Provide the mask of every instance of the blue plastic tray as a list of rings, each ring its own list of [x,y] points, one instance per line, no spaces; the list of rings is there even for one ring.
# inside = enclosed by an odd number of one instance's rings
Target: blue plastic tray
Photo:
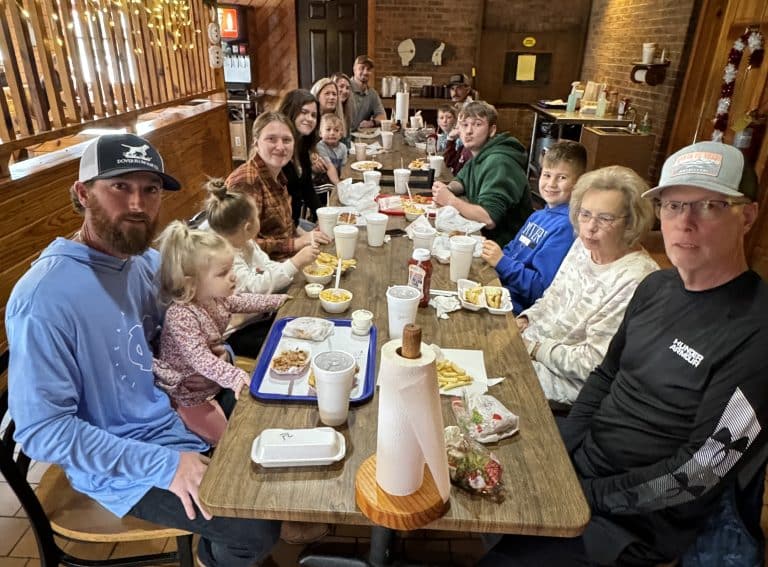
[[[294,380],[280,380],[270,377],[269,365],[281,340],[285,325],[297,317],[286,317],[275,321],[266,340],[262,353],[252,375],[250,390],[252,396],[260,400],[275,401],[316,402],[316,396],[308,392],[308,379],[309,369]],[[364,403],[372,397],[374,390],[376,358],[377,327],[373,325],[368,336],[362,337],[351,335],[351,320],[329,319],[338,328],[344,329],[344,335],[350,335],[347,343],[335,332],[329,339],[335,343],[332,348],[342,350],[356,350],[356,352],[366,354],[365,371],[362,376],[363,382],[356,395],[350,398],[350,403]],[[290,338],[285,339],[292,344],[308,348],[312,354],[328,350],[328,339],[320,342]],[[284,388],[287,392],[264,391]],[[270,382],[263,389],[262,384],[266,381]],[[350,345],[355,348],[346,348]]]

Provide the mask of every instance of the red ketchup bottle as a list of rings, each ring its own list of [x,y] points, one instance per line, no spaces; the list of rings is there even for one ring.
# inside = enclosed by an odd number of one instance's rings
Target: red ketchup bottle
[[[422,295],[419,305],[420,308],[428,306],[431,277],[433,268],[430,251],[424,248],[418,248],[413,251],[412,257],[408,262],[408,276],[407,285],[414,287],[420,291]]]

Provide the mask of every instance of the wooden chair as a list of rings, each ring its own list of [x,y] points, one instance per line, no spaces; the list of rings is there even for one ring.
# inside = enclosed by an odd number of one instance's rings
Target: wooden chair
[[[194,563],[192,551],[192,533],[156,525],[131,516],[119,518],[88,497],[74,490],[59,467],[52,465],[43,476],[36,493],[27,481],[27,476],[30,460],[20,449],[14,458],[17,449],[13,437],[15,425],[12,419],[0,439],[0,471],[21,503],[28,517],[37,542],[41,567],[52,567],[60,565],[75,567],[109,566],[120,567],[165,564],[178,564],[182,567],[192,567]],[[147,541],[176,537],[178,551],[111,559],[92,560],[75,557],[62,550],[55,540],[54,535],[73,541],[89,543],[114,543]],[[8,390],[4,383],[0,383],[0,420],[8,413]],[[0,374],[6,373],[4,367]]]

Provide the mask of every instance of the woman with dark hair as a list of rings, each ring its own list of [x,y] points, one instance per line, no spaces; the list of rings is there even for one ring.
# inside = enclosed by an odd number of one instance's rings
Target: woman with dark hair
[[[328,165],[318,156],[313,152],[319,139],[319,103],[309,90],[297,89],[287,93],[279,103],[277,111],[287,117],[294,129],[296,141],[293,160],[286,164],[282,170],[287,179],[288,192],[292,200],[291,206],[293,222],[298,226],[302,208],[305,205],[311,212],[311,218],[315,219],[315,212],[321,205],[313,186],[312,173],[324,173]]]

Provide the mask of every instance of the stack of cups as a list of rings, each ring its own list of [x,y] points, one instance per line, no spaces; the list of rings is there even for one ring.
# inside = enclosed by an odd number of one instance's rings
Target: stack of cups
[[[372,326],[373,313],[364,309],[359,309],[352,312],[352,316],[351,329],[353,334],[363,336],[368,335]]]
[[[385,119],[380,121],[381,132],[391,132],[392,130],[392,120],[390,119]]]
[[[407,194],[407,186],[409,181],[410,175],[410,169],[404,168],[398,168],[393,170],[394,177],[395,189],[395,193],[400,194]]]
[[[335,207],[322,207],[317,209],[318,227],[322,232],[331,238],[334,238],[334,227],[337,225],[338,211]]]
[[[431,251],[434,240],[436,236],[436,228],[429,226],[414,226],[412,236],[414,249],[423,248]]]
[[[311,364],[315,378],[319,413],[321,421],[328,426],[339,426],[347,421],[350,394],[352,389],[356,363],[352,355],[343,351],[330,351],[319,353],[313,357]]]
[[[374,184],[377,188],[380,186],[381,172],[373,170],[374,171],[363,171],[363,177],[364,183],[368,184],[369,183]]]
[[[357,161],[362,161],[366,160],[366,153],[367,145],[363,142],[355,142],[354,144],[355,156]]]
[[[466,236],[454,236],[450,238],[450,280],[456,282],[460,279],[464,279],[468,278],[472,262],[474,249],[476,244],[476,239]]]
[[[384,131],[382,127],[381,137],[382,141],[382,148],[385,150],[390,150],[392,147],[394,133],[390,131]]]
[[[404,326],[410,323],[415,323],[419,303],[421,299],[421,292],[414,287],[403,285],[392,286],[387,290],[388,318],[389,335],[391,339],[395,339],[402,338]]]
[[[350,225],[338,225],[334,227],[333,232],[335,239],[337,257],[343,260],[354,259],[356,248],[359,230],[356,226]]]
[[[387,228],[388,220],[388,216],[381,213],[372,213],[365,216],[367,237],[368,245],[374,247],[379,247],[383,245]]]
[[[434,170],[434,174],[435,178],[439,177],[442,173],[444,165],[444,157],[441,155],[433,155],[429,157],[429,167]]]
[[[650,64],[654,63],[657,45],[656,43],[643,43],[642,48],[642,64]]]

